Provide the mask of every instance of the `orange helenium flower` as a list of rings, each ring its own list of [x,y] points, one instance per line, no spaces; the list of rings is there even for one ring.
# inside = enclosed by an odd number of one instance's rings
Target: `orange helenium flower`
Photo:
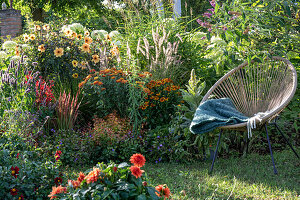
[[[87,184],[96,182],[98,180],[101,170],[98,168],[94,168],[93,171],[90,172],[84,179],[86,180]]]
[[[55,196],[56,194],[67,193],[67,188],[66,187],[62,187],[61,185],[57,187],[52,187],[52,192],[47,196],[51,198],[50,199],[58,198]]]
[[[130,159],[130,162],[136,166],[139,167],[143,167],[145,164],[146,159],[145,158],[142,154],[133,154]]]
[[[141,177],[143,172],[145,171],[143,169],[142,171],[139,167],[135,166],[131,166],[130,168],[132,175],[136,177],[137,178]]]

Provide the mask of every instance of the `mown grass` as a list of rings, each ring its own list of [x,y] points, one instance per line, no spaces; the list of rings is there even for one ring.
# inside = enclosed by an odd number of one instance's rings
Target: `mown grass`
[[[171,191],[173,200],[191,200],[214,199],[269,199],[300,199],[300,161],[291,150],[285,150],[280,152],[274,152],[275,163],[278,171],[278,175],[274,174],[270,154],[266,155],[250,154],[244,157],[217,158],[213,172],[210,176],[208,173],[211,163],[209,160],[205,162],[201,161],[187,164],[179,163],[161,163],[155,164],[146,162],[144,169],[151,185],[155,186],[161,184],[167,184]],[[66,169],[67,176],[75,179],[80,171],[85,171],[93,166],[82,166],[75,169],[73,168]],[[300,147],[296,150],[300,155]]]
[[[292,151],[286,150],[281,152],[274,152],[275,163],[278,171],[278,175],[274,175],[273,168],[270,155],[265,155],[251,154],[243,158],[234,158],[226,159],[218,158],[216,162],[213,174],[209,176],[208,171],[212,161],[202,162],[196,162],[192,164],[163,163],[155,164],[147,163],[145,170],[152,184],[156,185],[161,184],[167,184],[172,192],[174,199],[300,199],[300,162]],[[181,194],[185,191],[186,196]],[[300,153],[300,147],[297,151]]]

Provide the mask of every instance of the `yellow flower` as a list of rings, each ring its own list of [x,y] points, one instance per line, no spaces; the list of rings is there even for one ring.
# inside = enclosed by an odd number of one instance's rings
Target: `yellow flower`
[[[90,49],[89,44],[85,43],[84,43],[81,48],[83,48],[81,49],[85,52],[90,52]]]
[[[86,36],[84,39],[85,43],[90,44],[91,44],[93,40],[92,39],[91,37]]]
[[[64,32],[66,36],[72,36],[73,31],[70,29],[66,29]]]
[[[45,52],[45,49],[44,44],[38,46],[38,51]]]
[[[94,77],[94,81],[95,80],[99,79],[99,77]]]
[[[16,54],[16,56],[20,56],[20,52],[17,48],[15,52]]]
[[[79,63],[75,60],[73,60],[72,63],[73,67],[76,67],[78,64]]]
[[[76,73],[71,76],[74,78],[78,78],[78,74]]]
[[[91,35],[90,34],[89,31],[85,31],[84,35],[87,36]]]
[[[72,36],[74,39],[77,38],[77,34],[78,33],[74,32],[73,31]]]
[[[95,64],[99,62],[100,60],[100,59],[98,55],[92,55],[92,60]]]
[[[54,51],[55,56],[57,57],[61,57],[62,56],[64,52],[63,48],[56,48]]]
[[[30,35],[30,40],[34,40],[35,39],[35,35],[33,34]]]
[[[38,25],[35,25],[34,30],[35,31],[40,31],[41,29],[42,28]]]
[[[29,40],[29,35],[28,34],[24,34],[23,37],[24,38],[24,42],[30,41]]]
[[[43,27],[43,30],[47,31],[50,30],[50,26],[47,24],[46,23]]]
[[[78,34],[77,37],[78,40],[81,40],[82,39],[82,35],[80,34]]]
[[[119,55],[119,50],[117,46],[115,44],[112,49],[110,51],[113,57],[114,56]]]

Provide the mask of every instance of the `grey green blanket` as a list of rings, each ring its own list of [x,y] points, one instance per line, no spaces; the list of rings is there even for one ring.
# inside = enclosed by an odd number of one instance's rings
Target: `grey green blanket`
[[[213,130],[218,127],[235,124],[247,122],[249,118],[237,110],[233,103],[231,99],[227,98],[224,98],[220,99],[216,99],[208,100],[201,104],[199,106],[196,111],[194,115],[194,117],[190,126],[190,131],[195,134],[200,134],[208,132]]]

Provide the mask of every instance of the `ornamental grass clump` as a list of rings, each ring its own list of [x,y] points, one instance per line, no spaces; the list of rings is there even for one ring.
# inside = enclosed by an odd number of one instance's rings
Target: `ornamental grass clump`
[[[59,130],[72,130],[75,124],[76,119],[77,119],[79,107],[81,103],[81,102],[78,101],[79,90],[76,95],[76,96],[71,97],[71,93],[70,91],[68,95],[65,91],[62,94],[61,92],[58,101],[58,103],[56,109],[57,119],[57,123]]]
[[[47,196],[51,199],[57,198],[62,199],[77,199],[75,198],[84,199],[136,199],[163,200],[170,198],[171,194],[169,188],[165,185],[159,185],[154,188],[147,179],[144,173],[140,168],[144,166],[146,160],[142,154],[135,154],[131,156],[130,161],[133,165],[131,167],[126,163],[122,163],[118,165],[114,163],[106,164],[102,163],[98,163],[94,168],[89,170],[85,173],[81,172],[76,180],[68,180],[68,185],[63,185],[63,184],[53,188],[52,192]]]

